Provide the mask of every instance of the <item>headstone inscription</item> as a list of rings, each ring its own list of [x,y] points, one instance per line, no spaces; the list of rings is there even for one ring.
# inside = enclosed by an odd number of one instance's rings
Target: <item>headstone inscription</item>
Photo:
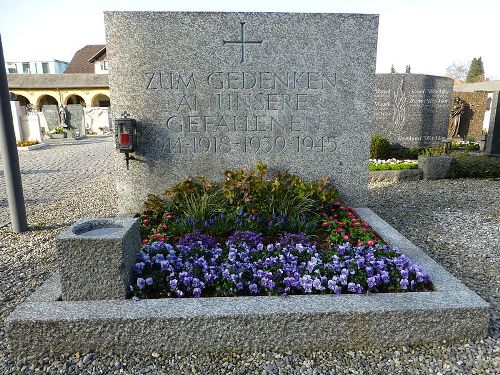
[[[120,177],[118,183],[120,210],[125,213],[139,210],[148,193],[160,193],[189,175],[220,179],[225,168],[253,167],[259,160],[273,168],[286,169],[308,179],[328,176],[340,191],[343,198],[353,205],[362,205],[367,190],[369,147],[378,22],[378,15],[337,14],[127,12],[105,12],[107,51],[110,62],[110,83],[113,118],[117,118],[125,111],[138,122],[138,150],[128,172],[122,155],[116,154],[116,162]]]
[[[42,112],[45,118],[48,128],[49,132],[53,130],[57,127],[61,127],[60,121],[59,110],[59,106],[57,105],[43,105],[42,110]]]
[[[451,78],[418,74],[377,74],[374,100],[373,129],[374,133],[380,134],[394,144],[409,147],[438,145],[442,144],[442,140],[447,137],[449,116],[452,102],[453,82]]]

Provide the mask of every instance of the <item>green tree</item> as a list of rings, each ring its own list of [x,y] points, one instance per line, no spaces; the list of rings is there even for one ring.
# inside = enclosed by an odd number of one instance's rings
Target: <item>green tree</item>
[[[481,57],[477,58],[473,58],[466,78],[466,83],[480,82],[484,81],[484,69],[482,59]]]

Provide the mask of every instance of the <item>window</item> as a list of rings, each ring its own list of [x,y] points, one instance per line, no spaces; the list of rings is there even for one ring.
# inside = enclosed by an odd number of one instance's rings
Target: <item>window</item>
[[[108,62],[105,60],[101,61],[100,62],[100,68],[102,71],[107,70],[108,70]]]
[[[8,73],[12,74],[13,72],[14,74],[17,73],[17,69],[14,65],[13,67],[8,67]]]
[[[22,65],[23,69],[23,73],[30,73],[30,66],[29,62],[23,62]]]
[[[42,62],[42,70],[44,74],[49,73],[49,66],[48,62]]]

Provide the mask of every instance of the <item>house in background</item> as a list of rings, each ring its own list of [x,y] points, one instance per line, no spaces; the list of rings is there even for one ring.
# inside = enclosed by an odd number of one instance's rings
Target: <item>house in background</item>
[[[106,52],[106,45],[87,45],[75,53],[65,73],[69,74],[80,73],[108,74],[108,62]]]
[[[69,64],[66,62],[58,60],[51,60],[49,61],[40,61],[18,62],[5,62],[5,66],[7,74],[61,74],[65,71]]]

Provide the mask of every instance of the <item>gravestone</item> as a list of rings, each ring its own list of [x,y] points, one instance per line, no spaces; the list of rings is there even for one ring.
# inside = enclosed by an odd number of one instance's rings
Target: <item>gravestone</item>
[[[72,138],[76,137],[80,138],[85,136],[85,132],[84,111],[82,105],[78,104],[69,104],[65,107],[67,115],[67,119],[66,121]]]
[[[61,126],[59,114],[59,109],[58,105],[43,105],[42,110],[42,112],[45,118],[48,128],[49,132],[53,130],[57,127]]]
[[[491,113],[485,150],[486,154],[496,155],[500,155],[500,102],[499,98],[500,92],[496,91],[493,94],[493,98],[491,106]]]
[[[409,147],[441,145],[443,139],[447,137],[450,112],[453,90],[453,80],[445,77],[417,74],[376,74],[374,100],[373,123],[373,134],[380,134],[394,144]]]
[[[367,191],[369,146],[377,39],[378,16],[351,14],[124,12],[123,12],[105,12],[107,52],[110,63],[110,84],[113,118],[120,117],[124,110],[137,120],[138,148],[127,172],[122,154],[116,153],[120,210],[124,212],[138,212],[148,193],[160,193],[189,175],[203,175],[211,179],[221,179],[225,168],[253,167],[260,160],[272,168],[286,169],[307,179],[316,179],[327,175],[341,193],[342,198],[356,206],[361,206]]]

